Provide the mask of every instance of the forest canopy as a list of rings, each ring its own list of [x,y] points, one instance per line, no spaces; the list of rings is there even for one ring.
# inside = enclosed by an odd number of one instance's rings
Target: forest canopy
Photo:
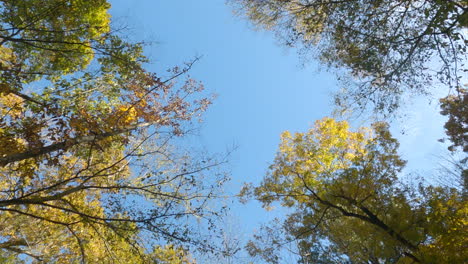
[[[227,0],[235,12],[258,28],[273,32],[282,44],[297,49],[304,60],[313,59],[330,69],[341,82],[334,99],[336,109],[324,109],[318,89],[312,93],[295,89],[304,79],[287,69],[287,59],[281,61],[252,38],[246,38],[213,12],[216,1],[210,3],[186,1],[149,1],[141,4],[151,17],[138,29],[149,35],[152,27],[179,37],[156,47],[159,58],[150,57],[149,45],[125,26],[117,27],[111,11],[112,0],[0,0],[0,263],[157,263],[168,264],[211,263],[222,264],[243,263],[335,263],[358,264],[463,263],[468,257],[466,250],[468,168],[468,111],[466,78],[468,14],[466,0],[347,0]],[[390,124],[392,115],[404,114],[401,108],[413,95],[436,96],[444,122],[445,138],[440,139],[440,146],[446,151],[444,172],[435,170],[433,164],[420,164],[426,171],[418,178],[407,172],[411,162],[400,150],[400,144],[408,143]],[[185,55],[182,45],[198,50],[200,42],[212,49],[201,75],[206,83],[230,87],[228,92],[219,86],[222,98],[214,116],[216,131],[199,136],[201,122],[214,98],[199,80],[190,76],[200,63],[200,56],[171,67],[163,60]],[[241,164],[234,163],[235,181],[229,185],[228,154],[209,152],[221,137],[230,133],[258,144],[240,146]],[[316,120],[308,129],[288,126],[305,113]],[[265,158],[264,153],[273,143],[265,139],[286,129],[281,135],[276,153]],[[237,203],[237,198],[243,202],[256,201],[267,210],[252,213]],[[419,131],[417,143],[431,145],[422,134],[434,131]],[[243,228],[254,223],[260,228],[243,235]],[[137,21],[125,16],[122,25]],[[239,191],[240,181],[255,181],[247,184]],[[162,9],[177,2],[172,12]],[[258,166],[264,173],[263,179],[258,178]],[[244,222],[236,224],[236,212]],[[420,154],[417,144],[411,152]],[[434,128],[433,120],[423,120]],[[267,169],[264,162],[273,159]],[[422,111],[408,104],[410,110]],[[316,83],[327,79],[321,75]],[[259,57],[244,55],[262,53]]]

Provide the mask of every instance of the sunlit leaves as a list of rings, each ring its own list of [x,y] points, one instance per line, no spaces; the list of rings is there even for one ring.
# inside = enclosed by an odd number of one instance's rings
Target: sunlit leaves
[[[5,0],[0,3],[2,11],[0,18],[2,45],[13,49],[19,65],[15,65],[24,73],[24,80],[33,80],[45,75],[55,77],[82,69],[88,65],[93,58],[95,51],[96,42],[101,42],[105,40],[105,34],[110,31],[110,16],[107,11],[110,6],[105,0],[91,1],[78,0],[68,1],[55,0],[46,2],[33,0],[21,1],[13,1]]]
[[[284,206],[294,209],[282,225],[283,232],[266,240],[265,235],[259,235],[248,246],[249,254],[261,256],[269,263],[277,263],[281,256],[276,252],[269,252],[272,248],[270,240],[277,241],[272,245],[279,251],[283,246],[294,244],[302,262],[312,256],[314,261],[328,260],[339,263],[348,260],[352,263],[424,263],[434,261],[448,263],[462,262],[467,256],[459,247],[467,241],[461,234],[454,231],[466,227],[466,203],[459,190],[422,186],[417,190],[400,182],[397,177],[405,163],[397,153],[398,143],[391,135],[386,124],[377,122],[370,128],[361,128],[353,133],[347,122],[324,118],[316,123],[308,132],[291,134],[287,132],[283,134],[278,154],[269,172],[260,185],[254,189],[254,196],[266,206],[278,201]]]

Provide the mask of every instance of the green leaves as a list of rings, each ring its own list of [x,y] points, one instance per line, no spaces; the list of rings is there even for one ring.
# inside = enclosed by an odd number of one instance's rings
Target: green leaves
[[[345,94],[337,94],[343,108],[355,108],[362,110],[370,107],[378,113],[391,113],[397,109],[405,95],[430,93],[430,88],[440,83],[453,89],[461,85],[460,79],[466,69],[463,65],[466,60],[465,37],[462,31],[466,23],[466,4],[459,1],[426,1],[422,3],[418,1],[367,1],[273,0],[260,1],[242,0],[233,0],[236,10],[253,22],[256,26],[274,31],[285,45],[297,47],[301,50],[301,54],[313,54],[326,65],[339,71],[341,75],[347,76],[347,81],[342,82],[346,89]]]
[[[2,45],[13,48],[20,67],[26,81],[34,80],[43,75],[53,78],[85,68],[94,57],[96,42],[100,41],[109,31],[110,16],[107,12],[110,5],[104,0],[90,2],[78,0],[70,2],[56,1],[41,1],[29,0],[27,1],[2,1],[2,12],[0,19],[2,30]]]
[[[444,126],[446,133],[453,144],[449,146],[449,150],[454,151],[456,147],[460,147],[464,152],[468,152],[468,95],[468,90],[466,89],[458,88],[457,94],[448,96],[444,98],[440,99],[441,107],[441,115],[448,116],[448,120]]]

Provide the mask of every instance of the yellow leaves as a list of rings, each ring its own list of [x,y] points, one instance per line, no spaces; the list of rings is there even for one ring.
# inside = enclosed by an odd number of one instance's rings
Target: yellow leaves
[[[138,89],[134,90],[135,98],[135,99],[138,103],[134,106],[137,106],[143,108],[147,106],[148,104],[145,98],[148,96],[147,92],[145,92],[142,90],[136,90]]]
[[[106,123],[111,127],[125,127],[135,123],[138,119],[139,118],[138,113],[134,106],[132,105],[125,104],[121,105],[118,105],[107,118]]]
[[[280,152],[277,160],[289,165],[295,172],[302,174],[306,172],[310,172],[317,177],[318,175],[325,176],[338,170],[348,168],[355,159],[363,156],[366,152],[365,148],[367,143],[370,139],[370,136],[366,129],[362,129],[357,132],[353,132],[349,131],[349,124],[344,121],[338,122],[330,118],[326,118],[317,121],[312,129],[305,133],[296,133],[292,135],[288,132],[284,132],[281,137]]]
[[[309,131],[292,135],[288,132],[283,133],[279,151],[270,172],[255,190],[255,197],[267,206],[276,201],[287,207],[295,207],[296,210],[285,223],[291,226],[291,231],[286,227],[286,233],[293,235],[297,234],[296,226],[309,230],[318,230],[335,248],[337,254],[344,254],[355,262],[361,262],[371,255],[383,260],[393,259],[401,253],[395,249],[408,247],[409,251],[413,250],[412,244],[417,244],[424,239],[424,227],[420,223],[424,222],[423,210],[415,212],[408,200],[409,194],[393,185],[397,174],[404,164],[397,154],[398,142],[392,138],[387,125],[380,123],[373,124],[373,128],[360,128],[353,131],[346,121],[337,121],[331,118],[325,118],[317,121]],[[397,233],[408,240],[397,238],[389,232]],[[295,221],[288,223],[294,217],[298,217],[300,222]]]
[[[23,139],[16,137],[16,136],[9,133],[5,133],[5,129],[1,128],[0,129],[0,158],[9,154],[23,152],[21,151],[25,150],[26,143]]]
[[[21,116],[24,110],[24,100],[18,96],[11,93],[2,94],[0,91],[0,115],[3,116],[9,115],[13,118],[17,118]]]
[[[69,123],[70,127],[75,131],[81,134],[85,134],[91,131],[95,133],[99,131],[108,131],[117,128],[127,127],[136,123],[140,117],[139,114],[133,105],[125,104],[119,104],[113,107],[106,105],[96,105],[98,106],[90,105],[84,106],[78,110],[76,115],[70,118]],[[109,138],[111,141],[116,139]]]
[[[283,141],[291,138],[291,133],[288,131],[284,131],[281,135],[282,142]]]
[[[154,253],[153,253],[157,261],[157,263],[166,264],[195,264],[196,262],[192,259],[191,258],[183,248],[172,246],[174,245],[166,245],[164,246],[159,246],[154,249]]]
[[[466,235],[468,214],[468,207],[466,202],[461,193],[453,189],[446,189],[439,187],[428,186],[425,190],[427,212],[425,212],[423,218],[425,235],[430,238],[420,246],[420,255],[422,259],[429,263],[463,263],[468,257],[468,252],[466,252],[466,246],[468,243],[468,238]]]
[[[9,69],[12,67],[16,60],[16,57],[12,49],[9,48],[2,45],[1,47],[0,45],[0,68],[3,69]],[[2,92],[1,88],[0,90],[0,94]]]
[[[295,194],[308,193],[312,190],[320,195],[332,192],[340,193],[345,192],[351,195],[367,196],[377,188],[377,180],[368,177],[372,176],[356,172],[351,169],[368,159],[368,152],[376,143],[373,136],[373,130],[369,128],[361,128],[356,131],[351,131],[349,124],[345,121],[336,121],[331,118],[324,118],[315,122],[314,126],[308,132],[292,134],[286,130],[281,136],[281,141],[275,162],[270,169],[270,173],[264,180],[261,186],[255,189],[255,196],[267,205],[276,200],[280,200],[286,206],[293,206],[297,203],[305,203],[311,198],[306,195],[290,195]],[[279,198],[272,198],[279,194]],[[355,184],[359,181],[359,185]]]
[[[123,124],[127,125],[132,123],[137,120],[137,113],[134,107],[132,106],[122,105],[117,108],[117,112],[116,114],[119,118]]]

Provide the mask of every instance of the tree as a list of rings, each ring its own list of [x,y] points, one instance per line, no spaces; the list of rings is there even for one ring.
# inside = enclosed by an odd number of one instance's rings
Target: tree
[[[459,147],[464,153],[468,153],[468,93],[467,89],[459,89],[457,94],[447,96],[441,99],[440,98],[441,110],[441,114],[448,117],[448,119],[444,126],[448,138],[452,143],[448,148],[453,154]],[[451,173],[458,173],[459,178],[464,190],[465,196],[468,189],[468,171],[465,165],[468,161],[468,157],[463,157],[460,161],[451,163],[458,169]],[[443,143],[444,139],[441,140]]]
[[[449,146],[449,150],[453,151],[456,147],[460,147],[464,152],[468,152],[468,89],[460,89],[458,95],[450,95],[444,98],[440,99],[441,107],[441,115],[448,116],[448,120],[444,126],[446,133],[453,144]]]
[[[210,99],[202,95],[203,85],[189,77],[181,81],[193,65],[194,60],[183,67],[174,67],[164,76],[145,70],[142,45],[126,42],[110,29],[109,4],[105,1],[58,0],[46,1],[6,1],[0,1],[0,60],[1,64],[0,93],[0,259],[26,259],[39,263],[190,263],[187,251],[191,246],[205,251],[211,249],[206,237],[194,228],[197,223],[213,228],[212,221],[220,212],[208,204],[226,179],[224,174],[213,171],[209,178],[206,172],[224,161],[202,156],[193,157],[173,144],[173,139],[184,134],[210,103]]]
[[[46,1],[29,0],[19,1],[1,0],[0,31],[2,50],[15,57],[15,62],[4,60],[3,63],[14,63],[14,69],[6,69],[5,74],[15,71],[17,76],[20,71],[22,79],[32,80],[46,76],[50,78],[59,77],[63,74],[69,73],[86,68],[92,60],[96,52],[100,54],[109,52],[111,47],[103,45],[110,36],[110,16],[107,12],[111,5],[104,0],[90,1],[77,0],[71,1],[56,0]]]
[[[397,154],[398,142],[391,135],[385,123],[374,123],[372,128],[361,128],[354,132],[350,130],[347,122],[326,118],[316,122],[314,127],[305,133],[283,133],[279,151],[269,172],[260,185],[253,189],[253,195],[268,208],[274,201],[294,210],[279,228],[272,227],[275,232],[265,232],[273,237],[265,239],[264,233],[258,234],[255,241],[251,241],[248,246],[249,254],[262,256],[268,263],[280,263],[280,246],[296,241],[300,258],[299,263],[461,263],[468,257],[462,247],[467,243],[465,235],[458,231],[466,228],[466,204],[461,190],[421,185],[416,188],[400,183],[397,177],[405,163]],[[243,193],[249,195],[249,187]]]
[[[351,107],[366,108],[367,103],[372,103],[375,110],[379,112],[392,112],[401,104],[401,96],[407,92],[426,93],[430,92],[429,88],[437,85],[436,80],[456,90],[461,87],[461,80],[466,67],[466,40],[462,30],[468,26],[468,3],[463,0],[418,0],[378,1],[359,0],[345,1],[313,0],[234,0],[235,8],[241,14],[246,16],[257,26],[276,32],[283,43],[290,46],[302,46],[305,53],[315,50],[318,58],[328,66],[343,69],[353,77],[356,82],[346,82],[345,90],[336,97],[338,106]]]
[[[217,251],[196,255],[196,258],[199,263],[210,264],[251,264],[253,263],[247,254],[242,249],[245,242],[244,239],[245,235],[242,231],[242,227],[233,214],[227,214],[216,223],[218,225],[223,227],[219,235],[210,239],[211,243],[218,245]]]

